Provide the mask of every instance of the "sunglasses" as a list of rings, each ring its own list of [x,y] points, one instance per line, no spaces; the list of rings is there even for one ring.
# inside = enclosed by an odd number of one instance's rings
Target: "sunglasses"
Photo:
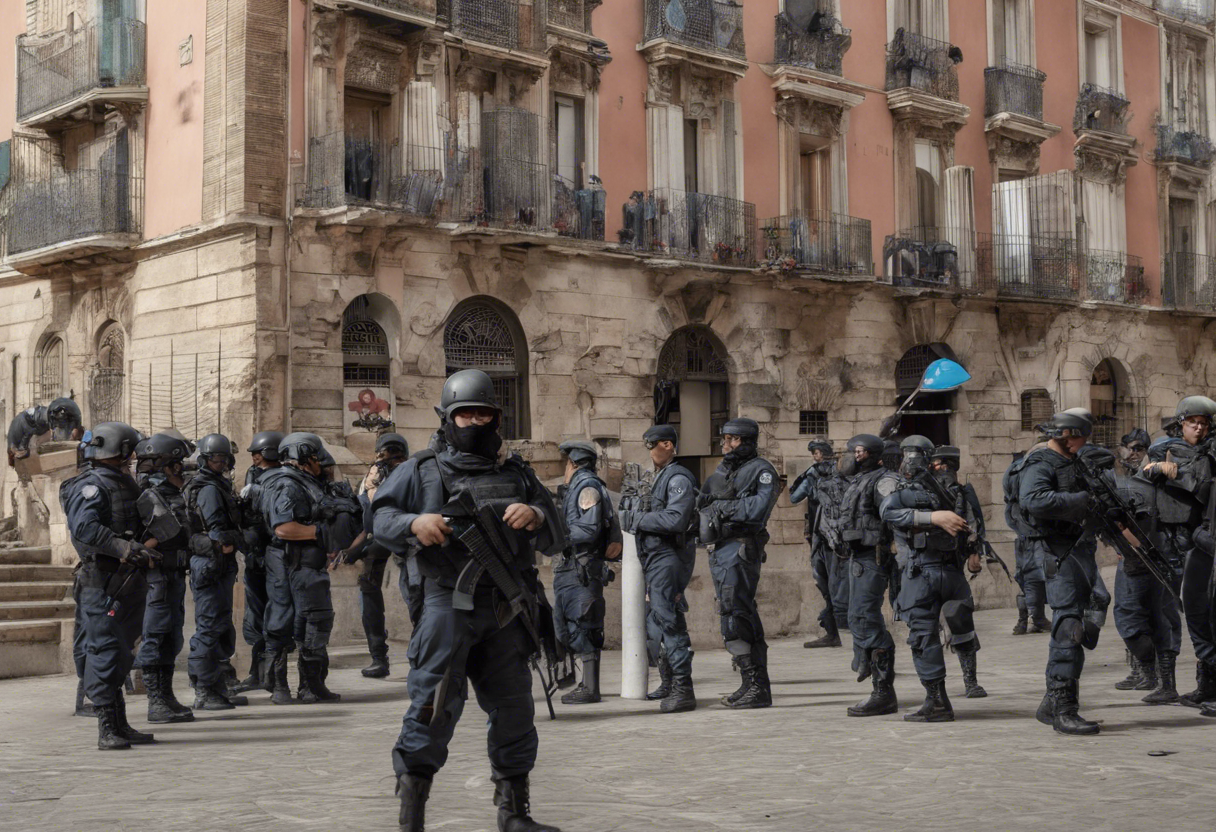
[[[652,450],[657,446],[658,442],[652,440],[644,441],[644,447],[648,450]]]
[[[1147,446],[1140,444],[1135,444],[1128,446],[1128,449],[1133,452],[1143,452],[1147,450]]]

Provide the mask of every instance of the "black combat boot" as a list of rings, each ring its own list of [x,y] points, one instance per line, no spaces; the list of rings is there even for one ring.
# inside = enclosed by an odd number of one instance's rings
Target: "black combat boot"
[[[271,703],[277,705],[288,705],[294,702],[288,681],[287,671],[288,653],[287,649],[282,649],[275,655],[270,674],[272,682],[272,690]]]
[[[1170,651],[1161,651],[1157,657],[1157,674],[1159,682],[1158,687],[1142,699],[1143,702],[1155,705],[1168,704],[1177,704],[1180,698],[1176,688],[1176,663],[1177,653]]]
[[[87,701],[85,696],[83,679],[79,679],[77,689],[74,716],[87,717],[96,717],[97,715],[93,705]]]
[[[195,710],[217,711],[234,709],[236,706],[228,699],[224,680],[220,678],[210,686],[206,686],[200,683],[195,686],[196,696],[193,706]]]
[[[847,710],[848,716],[863,717],[890,714],[898,711],[898,702],[893,685],[894,675],[892,651],[884,649],[874,649],[871,656],[873,689],[870,697]]]
[[[1039,633],[1046,633],[1051,631],[1052,623],[1050,619],[1046,617],[1042,604],[1033,611],[1031,618],[1031,628],[1027,631],[1032,634]]]
[[[400,799],[399,826],[405,832],[425,832],[425,807],[432,785],[432,778],[406,774],[398,778],[396,791]]]
[[[1115,683],[1114,687],[1118,690],[1135,690],[1144,680],[1141,668],[1141,663],[1139,659],[1129,651],[1127,653],[1127,660],[1129,664],[1129,672],[1126,678]]]
[[[117,731],[120,735],[133,745],[155,743],[154,735],[150,733],[139,732],[130,725],[127,719],[126,706],[124,692],[120,689],[116,698]]]
[[[161,686],[163,696],[166,702],[173,711],[179,714],[190,714],[193,718],[193,712],[176,698],[173,687],[173,678],[175,670],[174,665],[166,665],[160,667],[161,675]]]
[[[581,704],[593,704],[601,701],[599,685],[599,661],[598,654],[587,654],[581,658],[582,670],[582,678],[576,687],[561,697],[561,703],[574,705]]]
[[[838,632],[836,633],[825,633],[825,634],[819,638],[814,640],[805,642],[803,646],[808,649],[821,648],[841,647],[842,643]]]
[[[238,694],[263,688],[264,684],[262,675],[262,668],[263,662],[259,653],[256,650],[251,658],[250,672],[247,677],[239,682],[232,688],[233,692]]]
[[[118,727],[117,704],[94,706],[99,728],[98,745],[98,750],[109,750],[128,749],[131,745],[130,741],[121,734]]]
[[[1019,594],[1017,597],[1018,618],[1012,630],[1012,635],[1023,635],[1027,633],[1028,620],[1029,614],[1024,595]]]
[[[954,721],[954,713],[946,692],[945,679],[933,681],[921,681],[926,691],[926,697],[922,705],[918,710],[904,715],[904,720],[911,722],[947,722]]]
[[[248,698],[240,693],[238,689],[241,683],[235,676],[235,671],[231,674],[222,674],[220,687],[228,701],[235,706],[244,706],[248,705]]]
[[[341,695],[330,690],[326,684],[330,669],[330,659],[328,653],[324,652],[321,657],[315,691],[320,697],[322,701],[329,702],[337,702],[341,700]]]
[[[261,655],[259,670],[262,689],[269,693],[273,693],[275,689],[276,675],[276,661],[279,653],[267,651]]]
[[[1210,665],[1201,661],[1197,661],[1196,670],[1197,688],[1193,691],[1180,697],[1179,704],[1199,709],[1205,703],[1216,700],[1216,670]]]
[[[382,655],[373,655],[372,660],[370,665],[361,671],[362,675],[367,678],[387,678],[390,674],[390,667],[387,654]]]
[[[663,713],[675,713],[695,710],[697,704],[690,673],[689,675],[674,676],[672,682],[669,695],[661,701],[659,710]]]
[[[1052,698],[1054,710],[1053,727],[1056,732],[1069,735],[1094,735],[1100,732],[1100,724],[1085,719],[1079,715],[1079,683],[1075,680],[1069,680],[1063,684],[1052,687],[1049,692]]]
[[[751,686],[751,681],[746,673],[743,671],[739,656],[732,656],[732,668],[740,673],[741,679],[740,687],[733,692],[725,696],[720,700],[724,705],[728,705],[732,704],[745,694]]]
[[[658,661],[658,670],[660,677],[660,684],[655,690],[648,693],[646,699],[652,701],[656,701],[665,699],[670,695],[672,686],[672,670],[667,658],[666,652],[661,652]]]
[[[324,659],[319,658],[307,659],[300,657],[298,661],[299,685],[297,697],[301,704],[313,704],[323,702],[333,702],[340,701],[340,695],[332,692],[324,685]]]
[[[977,658],[978,648],[969,650],[961,650],[957,652],[965,688],[965,698],[982,698],[987,697],[987,691],[978,683],[977,674]]]
[[[150,723],[158,724],[193,721],[194,717],[192,711],[185,709],[184,714],[173,707],[165,693],[166,677],[165,667],[153,666],[143,668],[143,675],[147,691],[147,703],[148,707],[147,718]]]
[[[528,774],[504,779],[495,779],[495,791],[494,802],[498,807],[497,823],[499,832],[560,832],[560,828],[540,823],[531,818]]]
[[[771,688],[766,668],[757,663],[751,654],[739,656],[739,665],[747,686],[743,693],[732,701],[723,702],[730,709],[752,709],[768,707],[772,705]]]
[[[1154,655],[1152,659],[1140,662],[1141,681],[1135,686],[1134,690],[1147,691],[1152,691],[1156,689],[1159,683],[1157,668],[1157,657]]]
[[[1050,726],[1054,725],[1055,704],[1050,689],[1045,694],[1036,712],[1035,719],[1041,723]]]

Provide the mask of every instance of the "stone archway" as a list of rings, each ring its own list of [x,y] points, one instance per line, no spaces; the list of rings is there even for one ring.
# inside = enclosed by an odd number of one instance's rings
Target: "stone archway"
[[[503,411],[501,434],[506,439],[525,439],[530,437],[530,411],[528,399],[528,347],[518,319],[511,309],[495,299],[484,296],[475,296],[462,301],[453,309],[444,327],[443,344],[446,375],[464,369],[479,369],[488,374],[493,381],[498,402]]]
[[[702,325],[689,325],[673,331],[661,349],[656,367],[655,401],[655,422],[675,424],[680,435],[679,458],[703,480],[713,470],[720,458],[718,436],[722,425],[730,418],[731,398],[728,357],[725,347],[709,327]]]

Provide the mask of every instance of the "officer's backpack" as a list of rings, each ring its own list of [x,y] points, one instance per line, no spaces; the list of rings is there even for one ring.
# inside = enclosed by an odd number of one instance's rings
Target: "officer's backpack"
[[[1023,537],[1029,536],[1034,533],[1019,502],[1020,488],[1020,476],[1027,463],[1030,454],[1026,453],[1019,456],[1013,461],[1003,476],[1002,481],[1003,496],[1006,507],[1006,522],[1017,535]]]

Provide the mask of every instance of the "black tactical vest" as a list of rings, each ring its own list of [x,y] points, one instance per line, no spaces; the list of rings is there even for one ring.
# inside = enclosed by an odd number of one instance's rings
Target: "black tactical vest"
[[[117,536],[134,540],[143,528],[136,502],[140,492],[138,486],[128,473],[100,465],[93,465],[74,477],[64,482],[60,492],[61,505],[66,511],[67,497],[92,486],[109,495],[107,520],[104,511],[101,517],[103,523]],[[72,542],[82,559],[94,557],[98,555],[113,556],[111,552],[104,551],[80,542],[73,535]]]
[[[895,476],[892,472],[880,465],[872,470],[857,474],[849,483],[843,495],[839,522],[842,541],[855,551],[873,550],[890,543],[889,530],[879,515],[880,501],[875,489],[880,479]]]

